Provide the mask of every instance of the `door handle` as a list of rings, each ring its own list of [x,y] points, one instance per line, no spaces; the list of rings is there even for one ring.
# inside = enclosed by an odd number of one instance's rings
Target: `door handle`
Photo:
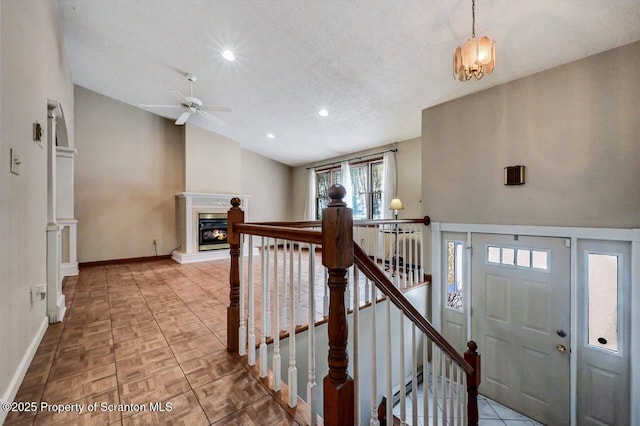
[[[556,347],[556,348],[559,352],[564,353],[566,351],[566,347],[565,346],[561,344],[557,344]]]

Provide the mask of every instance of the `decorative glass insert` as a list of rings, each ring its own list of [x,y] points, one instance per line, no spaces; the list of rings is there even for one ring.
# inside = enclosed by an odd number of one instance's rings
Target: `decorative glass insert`
[[[490,263],[495,263],[499,264],[500,262],[501,254],[500,256],[501,250],[499,247],[490,246],[488,247],[487,256],[487,261]]]
[[[618,351],[618,264],[619,260],[617,255],[589,253],[587,261],[588,275],[588,344],[594,346],[616,352]]]
[[[453,309],[463,311],[463,243],[459,241],[447,241],[446,245],[447,247],[447,307]]]

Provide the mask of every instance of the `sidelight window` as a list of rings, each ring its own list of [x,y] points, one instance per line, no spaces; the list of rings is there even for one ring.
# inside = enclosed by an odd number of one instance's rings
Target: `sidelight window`
[[[619,274],[619,259],[617,255],[593,253],[587,253],[587,290],[588,328],[588,345],[616,352],[618,351],[618,333],[619,317],[618,304]]]

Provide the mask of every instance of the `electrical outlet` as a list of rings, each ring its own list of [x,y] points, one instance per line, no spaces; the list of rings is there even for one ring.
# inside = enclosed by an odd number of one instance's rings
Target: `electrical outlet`
[[[21,162],[17,155],[16,151],[12,148],[10,148],[10,172],[16,175],[19,175],[19,167],[21,163]]]

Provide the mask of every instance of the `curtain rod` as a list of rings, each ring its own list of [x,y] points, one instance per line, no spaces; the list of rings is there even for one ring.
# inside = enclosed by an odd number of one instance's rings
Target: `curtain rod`
[[[344,160],[327,163],[311,167],[307,167],[306,170],[309,170],[313,168],[320,168],[339,164],[343,162],[344,161],[350,161],[359,160],[370,157],[386,153],[387,152],[394,152],[394,153],[398,151],[398,148],[395,148],[387,150],[361,156],[349,158]]]

